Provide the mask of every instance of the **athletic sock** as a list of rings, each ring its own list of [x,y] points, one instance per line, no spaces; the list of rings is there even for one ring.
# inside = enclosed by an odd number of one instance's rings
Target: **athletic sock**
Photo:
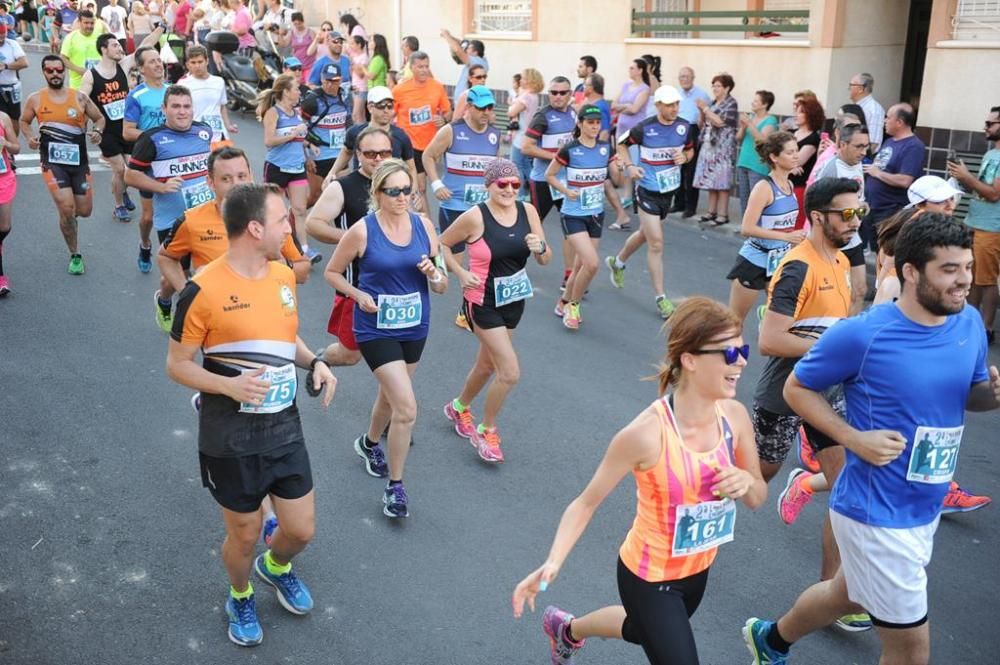
[[[452,402],[452,407],[456,412],[460,413],[464,413],[469,406],[464,405],[460,402],[458,398],[454,398]]]
[[[271,551],[269,549],[264,556],[264,564],[267,571],[273,575],[281,575],[290,572],[292,567],[290,562],[283,565],[277,564],[273,559]]]
[[[364,441],[364,447],[370,450],[378,445],[378,441],[371,441],[365,434]]]
[[[616,268],[619,269],[624,269],[627,265],[618,258],[617,254],[614,258],[614,263]]]
[[[570,269],[564,269],[564,280],[568,279],[571,274],[572,274],[572,270]]]
[[[666,297],[665,293],[661,293],[655,297],[655,300],[658,301],[666,299]]]
[[[388,483],[388,487],[391,487],[397,485],[401,485],[403,481],[399,480],[392,480],[390,479]]]
[[[157,296],[157,303],[161,310],[165,316],[170,316],[172,309],[172,299],[164,299]]]
[[[253,589],[252,585],[248,582],[246,590],[241,592],[235,590],[235,588],[231,586],[230,589],[230,595],[233,599],[238,600],[245,600],[253,595]]]
[[[791,643],[788,642],[780,635],[777,624],[775,622],[764,638],[769,647],[781,653],[788,653]]]

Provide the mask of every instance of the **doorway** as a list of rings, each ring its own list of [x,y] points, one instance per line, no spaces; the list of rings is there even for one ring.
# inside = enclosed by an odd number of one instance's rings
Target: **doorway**
[[[899,99],[912,105],[915,110],[919,111],[922,84],[927,50],[932,7],[932,0],[911,0],[907,33],[905,45],[901,87]]]

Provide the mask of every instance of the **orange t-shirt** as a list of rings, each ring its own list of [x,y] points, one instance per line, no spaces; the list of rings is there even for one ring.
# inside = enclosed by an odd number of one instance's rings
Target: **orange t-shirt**
[[[409,137],[415,150],[423,151],[433,139],[438,129],[434,122],[434,117],[451,112],[451,105],[443,85],[435,79],[429,79],[423,83],[418,83],[413,77],[395,86],[393,93],[396,106],[396,123]]]

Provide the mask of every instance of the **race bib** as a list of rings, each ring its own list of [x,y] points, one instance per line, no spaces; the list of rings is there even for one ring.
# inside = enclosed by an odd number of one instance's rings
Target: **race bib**
[[[210,201],[214,200],[214,193],[205,181],[182,188],[182,193],[185,205],[185,209],[189,209]]]
[[[767,277],[771,277],[777,269],[782,259],[789,250],[788,246],[785,247],[771,250],[767,252],[767,259],[765,269]]]
[[[242,413],[261,414],[277,413],[286,409],[292,405],[295,399],[297,388],[297,376],[294,364],[289,363],[281,367],[267,367],[260,378],[270,383],[270,387],[262,403],[258,405],[241,403],[239,411]]]
[[[214,134],[222,134],[223,130],[223,121],[221,115],[214,114],[212,115],[207,115],[202,118],[202,121],[209,125],[213,131]]]
[[[17,104],[22,101],[22,87],[20,83],[17,83],[7,88],[10,92],[11,98],[11,103]]]
[[[580,207],[585,211],[596,213],[602,212],[604,208],[604,185],[600,185],[580,188],[579,197]]]
[[[941,428],[921,426],[917,428],[914,438],[906,477],[907,481],[931,484],[950,483],[956,468],[960,445],[964,426]]]
[[[681,180],[681,168],[674,166],[657,171],[656,176],[659,193],[665,193],[676,190],[680,186]]]
[[[409,110],[409,121],[411,126],[417,126],[429,123],[432,119],[431,109],[429,105],[412,109]]]
[[[377,329],[403,329],[419,326],[422,318],[422,302],[420,293],[415,292],[404,295],[391,295],[379,294],[378,301]]]
[[[48,143],[48,162],[51,164],[58,164],[72,166],[80,166],[81,162],[81,155],[80,146],[76,144],[53,142]]]
[[[9,169],[8,170],[7,158],[6,153],[0,153],[0,175],[3,175],[7,173]]]
[[[533,296],[533,291],[531,283],[525,269],[522,269],[512,275],[494,278],[495,307],[501,307]]]
[[[342,129],[337,129],[330,132],[329,143],[329,147],[333,149],[339,149],[343,147],[345,141],[346,131]]]
[[[465,184],[464,191],[463,202],[468,205],[473,206],[487,201],[489,197],[488,192],[485,186],[481,184]]]
[[[106,116],[109,121],[117,121],[122,120],[124,116],[125,102],[125,98],[107,103],[103,105],[103,109]]]
[[[732,541],[734,536],[736,505],[730,498],[719,501],[712,501],[689,505],[681,505],[676,508],[672,552],[673,556],[683,556],[702,552]]]
[[[564,199],[564,195],[561,191],[556,189],[550,185],[549,188],[552,201],[558,201]],[[559,179],[560,184],[564,187],[568,186],[565,179]]]

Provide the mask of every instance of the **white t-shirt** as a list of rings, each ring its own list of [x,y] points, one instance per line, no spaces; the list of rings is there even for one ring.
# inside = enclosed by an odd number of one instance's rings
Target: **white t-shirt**
[[[0,61],[9,65],[19,58],[24,57],[25,53],[19,44],[8,36],[0,48]],[[4,68],[0,73],[0,85],[13,85],[18,83],[16,72]]]
[[[228,130],[225,126],[221,113],[221,107],[227,103],[227,98],[224,80],[218,76],[210,75],[205,79],[199,79],[189,75],[185,75],[179,80],[179,84],[188,87],[192,95],[194,119],[200,121],[208,123],[213,129],[213,142],[228,139]]]
[[[100,18],[106,25],[111,33],[117,38],[122,39],[126,39],[126,24],[127,12],[123,7],[107,5],[101,11]]]
[[[823,178],[835,177],[851,179],[859,183],[860,187],[858,194],[861,201],[865,202],[864,187],[864,176],[863,167],[861,163],[851,166],[845,163],[840,157],[836,155],[825,164],[816,178],[817,181]],[[852,249],[861,244],[862,240],[858,232],[855,232],[848,244],[841,249],[843,250]]]

